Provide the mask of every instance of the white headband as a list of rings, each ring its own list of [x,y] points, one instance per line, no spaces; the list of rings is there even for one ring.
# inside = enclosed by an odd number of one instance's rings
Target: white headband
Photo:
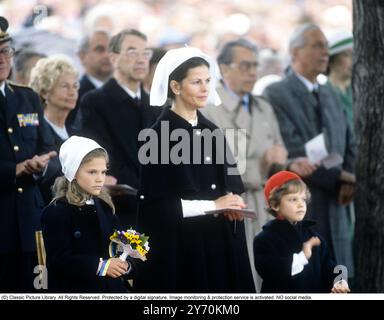
[[[72,136],[64,142],[61,146],[59,154],[59,157],[62,168],[62,171],[65,177],[71,182],[75,177],[77,171],[84,157],[90,152],[96,149],[101,149],[106,150],[93,140],[84,137],[76,136]]]
[[[207,103],[218,105],[221,103],[220,99],[216,91],[216,80],[217,74],[216,70],[217,66],[214,60],[197,48],[189,47],[182,47],[184,48],[173,49],[168,51],[159,62],[156,68],[150,92],[150,105],[155,106],[162,106],[166,103],[168,91],[168,84],[169,76],[176,68],[189,59],[195,57],[201,57],[209,63],[209,71],[211,80],[210,83],[210,90]]]

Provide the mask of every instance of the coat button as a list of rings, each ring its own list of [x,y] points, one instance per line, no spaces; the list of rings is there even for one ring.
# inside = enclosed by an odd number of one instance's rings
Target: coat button
[[[212,184],[211,187],[212,190],[215,190],[216,188],[216,184]]]
[[[19,146],[16,145],[13,147],[14,151],[18,152],[19,150]]]
[[[211,157],[207,156],[208,157],[205,157],[206,162],[211,162]]]
[[[20,193],[23,193],[23,188],[20,187],[16,190]]]
[[[81,236],[81,232],[79,231],[75,231],[74,233],[74,237],[77,239],[79,239]]]
[[[8,128],[7,132],[8,130],[8,133],[12,134],[13,133],[13,129],[12,128]]]
[[[196,130],[196,135],[199,136],[201,135],[201,130]]]
[[[140,195],[140,199],[143,200],[144,200],[145,196],[144,198],[144,195]]]

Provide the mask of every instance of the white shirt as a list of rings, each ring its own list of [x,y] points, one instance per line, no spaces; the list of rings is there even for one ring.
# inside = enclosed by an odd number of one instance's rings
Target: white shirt
[[[95,88],[99,88],[106,82],[100,81],[102,80],[96,79],[97,78],[91,76],[87,74],[86,75],[89,80],[95,87]]]
[[[296,76],[298,77],[308,90],[309,92],[318,91],[319,85],[317,82],[313,83],[303,76],[298,73],[295,72]]]
[[[65,125],[63,128],[58,126],[53,123],[45,116],[44,117],[47,122],[52,128],[57,135],[63,140],[67,140],[69,137],[69,135],[65,127]]]
[[[3,81],[0,85],[0,90],[5,97],[5,81]]]
[[[139,90],[136,92],[135,92],[131,90],[127,87],[119,83],[119,84],[127,93],[130,97],[134,99],[137,98],[140,100],[141,98],[141,92],[139,87]]]

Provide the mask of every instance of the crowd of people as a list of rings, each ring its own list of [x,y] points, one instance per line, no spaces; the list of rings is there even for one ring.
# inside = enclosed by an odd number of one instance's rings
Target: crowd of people
[[[81,69],[65,54],[45,55],[26,48],[15,54],[7,18],[0,16],[0,176],[3,182],[0,188],[0,292],[36,292],[34,268],[37,264],[35,232],[42,229],[46,250],[50,292],[191,292],[195,293],[310,292],[347,293],[354,277],[352,241],[354,217],[353,200],[356,184],[354,170],[355,152],[351,88],[352,35],[344,30],[328,38],[319,26],[312,23],[299,24],[289,39],[289,64],[285,65],[279,54],[269,48],[261,50],[251,37],[232,37],[223,41],[216,58],[204,47],[169,47],[153,48],[146,34],[134,28],[125,28],[115,32],[98,25],[86,33],[77,50]],[[130,256],[125,262],[108,252],[109,238],[115,230],[125,230],[134,227],[150,236],[151,248],[146,262],[138,262]],[[321,139],[328,158],[314,159],[309,146],[312,138]],[[334,282],[336,265],[343,265],[348,272],[341,282]],[[243,215],[245,207],[255,212],[256,220]],[[321,74],[329,76],[326,84],[318,80]],[[264,82],[256,88],[261,69]]]

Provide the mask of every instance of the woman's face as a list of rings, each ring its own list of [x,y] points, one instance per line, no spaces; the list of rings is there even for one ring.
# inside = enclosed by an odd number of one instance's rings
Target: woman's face
[[[179,90],[175,90],[176,97],[180,99],[187,108],[198,109],[204,107],[206,104],[209,93],[210,85],[210,76],[208,66],[202,65],[197,67],[189,69],[186,78],[183,79],[179,85]]]
[[[106,176],[107,168],[107,163],[105,157],[96,157],[85,163],[80,166],[76,174],[75,178],[79,186],[85,191],[91,195],[96,196],[100,194],[101,190],[104,185]]]
[[[50,91],[46,95],[47,107],[54,107],[60,109],[67,109],[72,110],[75,108],[78,96],[79,83],[76,75],[69,73],[63,73],[58,79]]]

